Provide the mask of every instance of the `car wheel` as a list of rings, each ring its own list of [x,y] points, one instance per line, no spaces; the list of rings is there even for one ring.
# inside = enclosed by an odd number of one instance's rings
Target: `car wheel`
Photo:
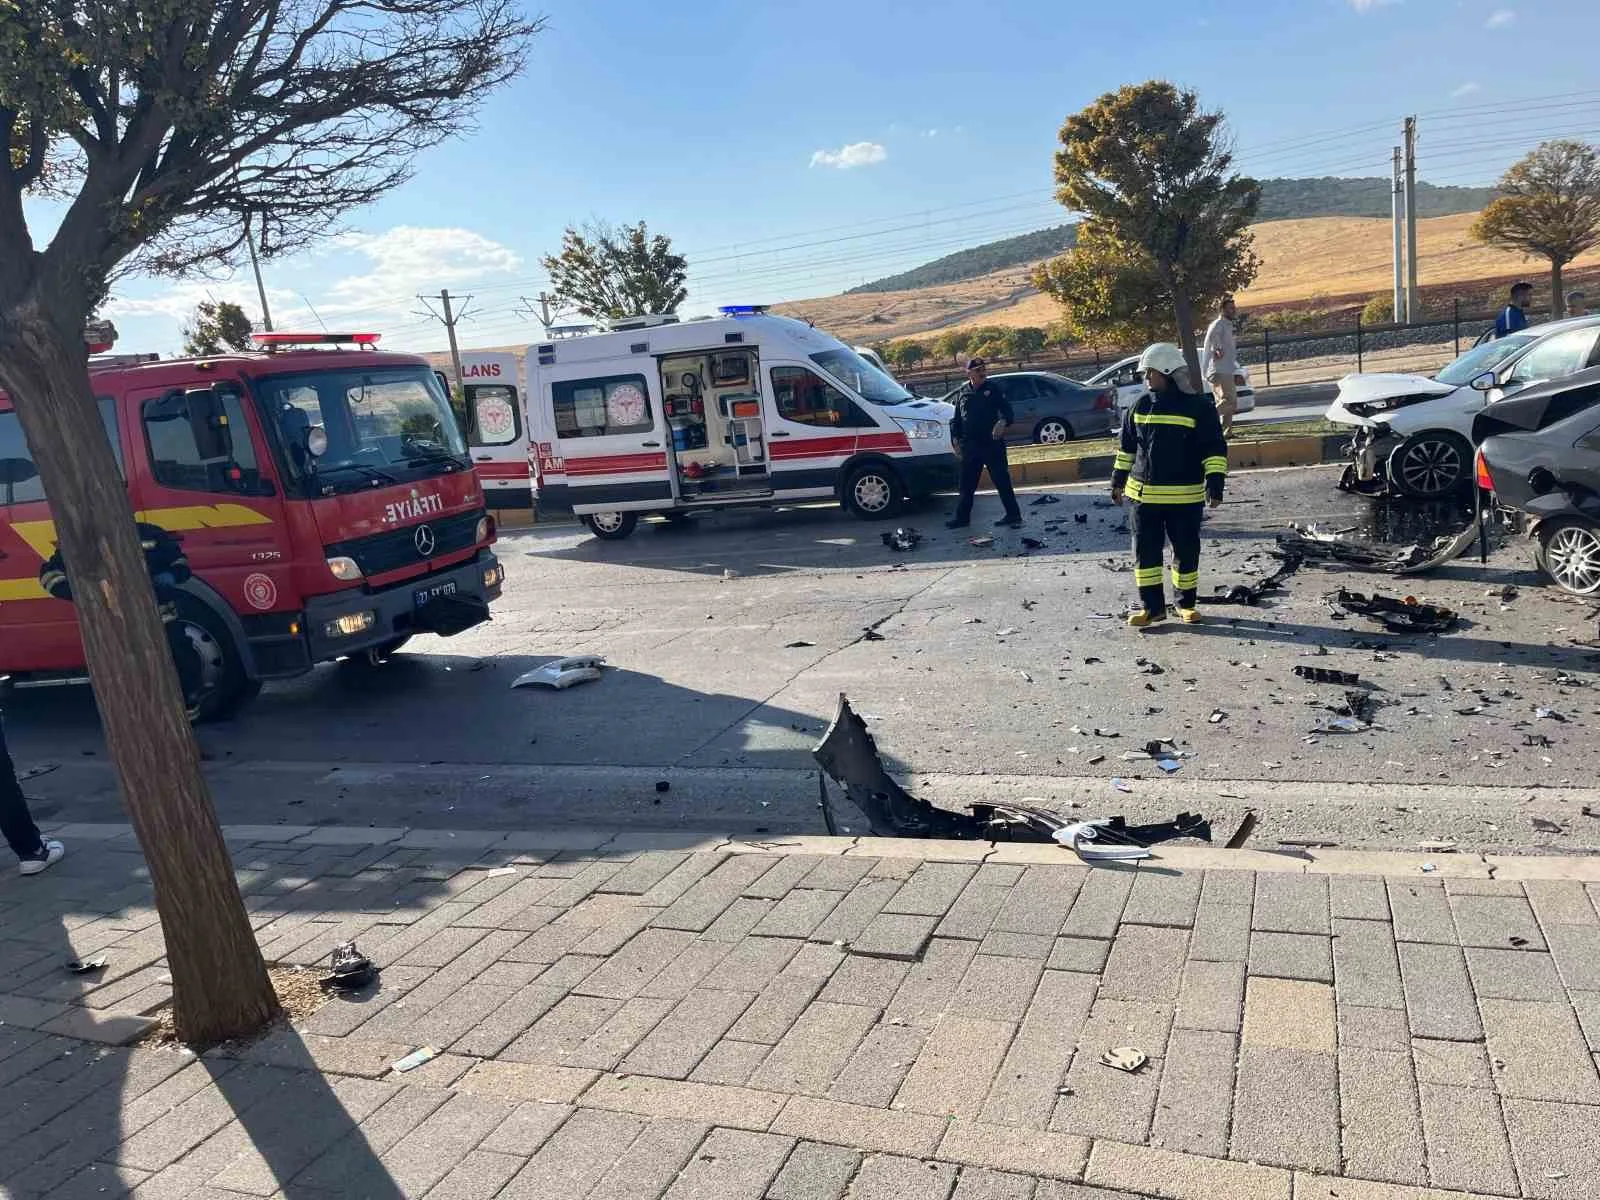
[[[623,540],[632,534],[637,525],[638,517],[636,513],[631,512],[605,512],[585,515],[580,519],[595,537],[604,540]]]
[[[260,681],[250,679],[244,668],[242,657],[225,622],[203,603],[184,597],[177,602],[177,614],[167,628],[168,640],[185,694],[186,712],[191,722],[197,724],[223,719],[234,714],[260,692]]]
[[[903,501],[903,489],[898,476],[887,464],[867,463],[855,468],[847,478],[842,495],[842,502],[847,511],[858,518],[870,520],[891,518],[900,511]]]
[[[1562,590],[1574,595],[1588,596],[1600,591],[1600,531],[1587,522],[1566,518],[1541,527],[1535,554],[1538,565]]]
[[[1472,459],[1471,447],[1457,435],[1443,431],[1429,431],[1406,439],[1390,455],[1387,474],[1390,483],[1406,496],[1419,499],[1436,499],[1452,493],[1469,477]]]
[[[1034,433],[1034,441],[1039,444],[1053,445],[1065,443],[1072,440],[1073,434],[1071,429],[1062,419],[1050,418],[1040,422]]]

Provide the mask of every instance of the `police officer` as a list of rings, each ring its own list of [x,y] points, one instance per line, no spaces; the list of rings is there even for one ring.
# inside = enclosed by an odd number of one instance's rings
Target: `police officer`
[[[1159,343],[1149,346],[1138,360],[1149,390],[1125,415],[1112,478],[1112,500],[1120,506],[1125,498],[1134,501],[1131,518],[1141,609],[1129,614],[1128,625],[1140,629],[1165,619],[1167,613],[1163,572],[1165,543],[1171,544],[1175,561],[1172,574],[1180,620],[1192,625],[1200,620],[1197,604],[1202,521],[1205,506],[1221,504],[1227,469],[1227,445],[1214,402],[1190,390],[1185,356],[1175,344]]]
[[[195,647],[177,621],[176,599],[179,587],[193,576],[177,537],[161,527],[140,522],[136,527],[161,616],[186,704],[191,705],[197,700],[202,683],[203,667]],[[74,598],[59,549],[41,565],[39,583],[54,598],[70,602]]]
[[[951,425],[951,438],[961,461],[959,502],[953,519],[946,523],[948,528],[957,529],[969,526],[976,487],[983,472],[986,468],[1004,507],[1005,515],[994,524],[1018,528],[1023,522],[1010,477],[1005,438],[1006,431],[1014,419],[1011,407],[999,388],[987,378],[985,360],[975,357],[967,361],[968,383],[958,397]]]

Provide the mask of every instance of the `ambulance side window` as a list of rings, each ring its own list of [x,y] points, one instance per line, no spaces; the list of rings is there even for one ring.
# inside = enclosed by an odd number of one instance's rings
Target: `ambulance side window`
[[[552,399],[557,434],[563,438],[597,437],[653,431],[655,424],[647,383],[643,375],[622,375],[592,379],[557,382],[552,384]]]
[[[833,428],[872,428],[876,425],[850,398],[806,368],[794,366],[776,366],[771,369],[773,394],[779,415],[786,420],[814,426]]]
[[[224,407],[232,433],[232,462],[202,459],[187,412],[180,401],[167,398],[145,401],[142,413],[153,479],[164,486],[178,490],[223,493],[259,494],[261,481],[249,424],[240,394],[235,391],[223,391]],[[237,468],[238,475],[229,474]]]
[[[21,428],[20,419],[14,411],[0,412],[0,506],[37,502],[46,499],[37,469]],[[117,425],[115,401],[109,397],[98,397],[98,407],[120,474],[123,469],[122,449]]]
[[[469,419],[468,440],[471,446],[496,446],[509,444],[517,439],[520,425],[516,389],[505,385],[468,385],[466,390]]]

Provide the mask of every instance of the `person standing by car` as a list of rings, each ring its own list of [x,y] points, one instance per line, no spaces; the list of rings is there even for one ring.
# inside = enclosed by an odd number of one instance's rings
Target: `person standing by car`
[[[1014,418],[1011,406],[997,385],[987,379],[986,362],[975,356],[967,361],[968,383],[957,397],[955,414],[951,422],[952,443],[961,460],[959,501],[953,519],[946,523],[947,528],[958,529],[969,525],[977,484],[986,468],[1004,507],[1004,516],[994,524],[1018,528],[1024,523],[1010,477],[1005,435]]]
[[[1510,287],[1509,302],[1497,317],[1494,326],[1494,339],[1499,339],[1526,328],[1528,324],[1526,309],[1532,298],[1533,288],[1531,284],[1524,282],[1519,282]]]
[[[65,853],[64,844],[57,840],[42,838],[29,810],[5,742],[4,727],[0,723],[0,833],[18,858],[20,874],[27,876],[40,873],[59,861]]]
[[[1238,365],[1235,324],[1237,309],[1234,297],[1230,295],[1223,297],[1218,316],[1208,328],[1204,338],[1203,353],[1205,379],[1210,387],[1223,434],[1229,433],[1238,409],[1237,386],[1246,381]]]
[[[1575,291],[1568,294],[1566,301],[1566,317],[1571,318],[1582,317],[1588,315],[1585,295],[1581,292]]]
[[[1174,559],[1172,573],[1179,617],[1187,625],[1201,620],[1197,605],[1202,522],[1207,504],[1214,508],[1221,503],[1228,468],[1227,445],[1216,406],[1203,396],[1190,392],[1184,353],[1172,343],[1156,343],[1144,350],[1139,363],[1150,392],[1138,400],[1124,419],[1112,477],[1111,500],[1121,506],[1125,498],[1134,502],[1131,517],[1136,567],[1135,578],[1142,607],[1128,616],[1128,625],[1142,629],[1165,619],[1167,613],[1163,569],[1165,545],[1171,543]]]

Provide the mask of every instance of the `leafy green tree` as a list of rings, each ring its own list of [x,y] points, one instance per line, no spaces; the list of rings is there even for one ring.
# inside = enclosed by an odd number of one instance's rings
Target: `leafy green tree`
[[[1017,355],[1025,361],[1031,356],[1043,351],[1047,343],[1047,334],[1045,329],[1038,327],[1021,327],[1014,330],[1012,336],[1012,347]]]
[[[1497,185],[1499,195],[1481,214],[1471,229],[1472,237],[1487,245],[1545,259],[1550,263],[1552,313],[1565,313],[1565,299],[1562,272],[1565,265],[1600,242],[1600,153],[1592,146],[1573,140],[1546,141],[1506,171]]]
[[[660,235],[651,236],[642,220],[637,225],[616,227],[595,222],[582,231],[569,226],[564,233],[560,254],[545,256],[541,263],[549,273],[555,297],[579,313],[593,319],[616,319],[647,314],[674,313],[686,297],[687,259],[672,252],[670,238]]]
[[[969,332],[962,330],[948,330],[938,336],[933,345],[933,349],[936,356],[958,362],[972,344],[972,339]]]
[[[1202,111],[1197,94],[1163,81],[1151,81],[1110,92],[1064,122],[1055,161],[1058,200],[1069,209],[1085,213],[1088,219],[1079,229],[1079,246],[1092,230],[1112,236],[1114,245],[1125,247],[1130,268],[1140,273],[1150,270],[1172,312],[1193,381],[1201,380],[1195,336],[1197,303],[1248,283],[1257,269],[1249,228],[1260,202],[1259,184],[1236,173],[1221,114]]]
[[[1078,343],[1082,339],[1079,332],[1066,318],[1057,318],[1048,325],[1045,330],[1047,347],[1065,350]]]
[[[1033,283],[1061,304],[1064,312],[1058,323],[1070,339],[1088,344],[1135,348],[1170,336],[1172,317],[1169,295],[1149,255],[1122,242],[1107,229],[1097,224],[1080,226],[1077,246],[1066,254],[1035,269]]]
[[[885,361],[898,368],[913,369],[924,360],[927,354],[926,348],[919,342],[907,339],[894,342],[889,345]]]
[[[267,256],[295,250],[338,229],[339,217],[405,181],[416,153],[445,140],[469,122],[483,99],[516,74],[540,22],[527,20],[517,0],[80,0],[62,3],[0,2],[0,205],[0,383],[13,401],[51,506],[56,535],[71,578],[89,672],[121,791],[151,873],[173,984],[177,1034],[203,1044],[254,1032],[278,1009],[222,839],[154,601],[127,496],[86,371],[86,325],[120,272],[173,273],[234,262],[251,221]],[[24,202],[43,195],[56,201],[46,210]]]
[[[1363,307],[1361,317],[1362,323],[1366,325],[1379,325],[1392,323],[1394,319],[1393,294],[1386,292],[1372,295]]]
[[[252,349],[253,324],[240,305],[227,301],[208,301],[197,304],[193,319],[183,327],[184,338],[183,353],[189,356],[217,356],[227,350],[243,352]]]

